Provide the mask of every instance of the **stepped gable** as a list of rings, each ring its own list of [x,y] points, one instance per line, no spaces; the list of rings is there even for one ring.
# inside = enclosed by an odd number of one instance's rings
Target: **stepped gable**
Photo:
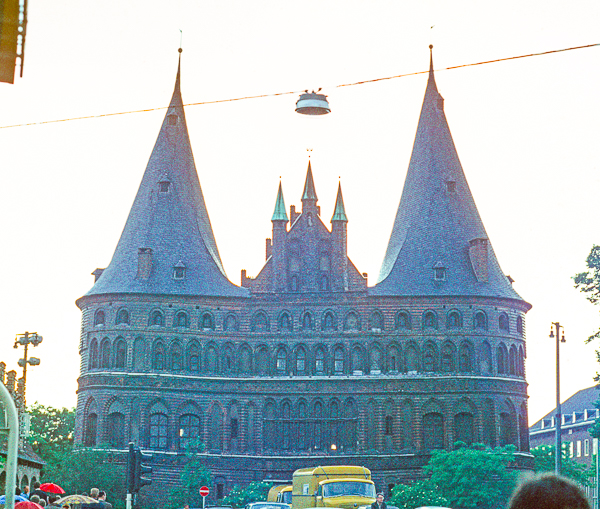
[[[437,90],[431,57],[428,81],[404,188],[377,284],[369,292],[374,295],[417,296],[491,296],[522,300],[512,287],[511,282],[502,272],[478,212],[458,157],[444,112],[444,100]]]
[[[221,261],[203,196],[195,165],[188,133],[180,90],[180,68],[179,64],[173,95],[128,218],[110,264],[101,274],[87,296],[111,293],[138,293],[215,296],[247,296],[249,292],[229,282]]]

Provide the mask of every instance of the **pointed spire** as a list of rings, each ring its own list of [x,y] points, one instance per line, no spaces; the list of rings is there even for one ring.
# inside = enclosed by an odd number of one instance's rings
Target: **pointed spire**
[[[271,221],[285,221],[286,223],[289,221],[284,200],[281,181],[280,180],[278,191],[274,212]]]
[[[316,203],[318,199],[316,194],[314,182],[312,173],[311,162],[309,158],[309,160],[307,172],[303,194],[301,199],[303,202],[309,200],[313,201]]]
[[[371,291],[376,295],[466,295],[497,296],[521,300],[499,266],[472,196],[456,151],[443,109],[443,99],[437,89],[433,68],[433,60],[430,56],[430,71],[410,162],[399,206],[377,284]],[[444,266],[444,279],[435,268]]]
[[[341,187],[341,183],[339,183],[338,188],[335,206],[333,215],[330,222],[339,221],[348,222],[348,219],[346,215],[344,203],[342,193]]]
[[[139,188],[111,262],[87,295],[110,293],[134,293],[245,296],[247,291],[236,286],[227,279],[218,251],[195,165],[188,133],[180,88],[181,55],[180,54],[174,91],[154,147],[150,157]]]

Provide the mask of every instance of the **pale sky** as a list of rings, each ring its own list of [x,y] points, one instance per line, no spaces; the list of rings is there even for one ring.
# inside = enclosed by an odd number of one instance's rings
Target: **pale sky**
[[[349,219],[349,257],[375,284],[400,198],[426,84],[426,74],[349,87],[337,85],[428,70],[429,44],[433,44],[435,69],[551,50],[599,43],[600,4],[596,1],[324,1],[216,1],[30,0],[24,75],[15,85],[0,84],[0,126],[164,107],[169,103],[175,79],[180,34],[183,30],[182,91],[185,104],[324,87],[333,112],[325,117],[306,117],[293,112],[298,94],[187,107],[186,115],[198,172],[220,253],[230,279],[239,285],[241,268],[254,277],[264,262],[264,239],[270,236],[271,218],[280,175],[287,206],[299,203],[310,147],[316,188],[326,225],[331,217],[339,176]],[[600,326],[599,311],[574,289],[571,277],[582,269],[593,243],[600,243],[600,216],[596,211],[600,187],[600,48],[596,47],[435,73],[461,163],[503,271],[513,277],[518,293],[534,306],[527,316],[527,375],[531,424],[555,406],[554,341],[548,338],[551,321],[564,323],[567,343],[562,346],[562,393],[565,397],[592,385],[597,366],[593,346],[583,341]],[[28,402],[72,407],[76,400],[80,314],[74,303],[93,283],[92,271],[109,263],[164,117],[163,110],[21,127],[0,128],[0,164],[4,193],[0,206],[0,226],[5,244],[0,255],[0,357],[14,370],[19,356],[12,346],[16,333],[36,330],[46,338],[32,353],[43,362],[28,372]]]

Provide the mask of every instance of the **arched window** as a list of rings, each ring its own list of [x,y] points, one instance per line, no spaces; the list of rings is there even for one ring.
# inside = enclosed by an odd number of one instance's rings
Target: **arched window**
[[[155,413],[150,415],[149,428],[149,449],[166,450],[168,443],[168,419],[167,415],[160,413]]]
[[[282,405],[282,432],[281,436],[282,440],[281,447],[285,450],[289,450],[291,447],[291,424],[290,420],[291,416],[291,407],[289,402],[285,401]]]
[[[370,328],[372,332],[381,332],[384,328],[384,320],[382,315],[379,311],[375,311],[371,314],[370,319]]]
[[[302,375],[306,373],[306,354],[305,349],[301,347],[297,349],[296,354],[296,374],[298,375]]]
[[[474,320],[474,325],[476,329],[488,330],[487,329],[487,320],[486,315],[482,311],[478,311],[475,315]]]
[[[245,345],[240,348],[239,363],[239,370],[242,375],[248,375],[252,374],[252,352],[249,346]]]
[[[306,450],[308,442],[307,438],[307,424],[306,420],[307,416],[307,407],[305,401],[300,401],[298,404],[298,414],[297,445],[297,450],[302,451]]]
[[[99,310],[95,312],[94,322],[94,326],[100,326],[105,324],[105,315],[104,311],[100,310]]]
[[[173,343],[171,346],[171,371],[181,371],[183,368],[183,353],[181,345],[178,343]]]
[[[357,314],[353,312],[349,312],[351,313],[348,313],[344,321],[344,330],[347,331],[358,331],[360,327],[359,326],[359,322]]]
[[[524,376],[525,372],[525,364],[524,351],[522,347],[523,346],[519,346],[519,350],[518,357],[519,355],[518,362],[518,373],[520,376]]]
[[[419,371],[419,359],[417,351],[414,345],[410,344],[406,349],[406,354],[405,352],[406,360],[406,370],[409,372],[415,372]]]
[[[184,328],[188,328],[189,326],[189,318],[187,313],[183,311],[179,311],[176,315],[174,320],[176,328],[177,327]],[[204,325],[203,323],[203,327],[204,329]]]
[[[189,414],[184,414],[179,419],[179,450],[187,450],[189,449],[196,450],[198,446],[197,440],[200,436],[200,419],[197,415]]]
[[[234,331],[238,329],[238,324],[237,320],[235,316],[231,314],[229,314],[225,319],[223,328],[227,331]]]
[[[401,329],[407,330],[411,328],[411,326],[410,315],[405,311],[400,311],[396,316],[395,325],[396,329],[398,329],[403,330]]]
[[[370,351],[370,360],[369,369],[371,374],[378,374],[382,372],[383,356],[381,350],[377,345]]]
[[[499,329],[506,332],[509,332],[509,321],[508,316],[506,313],[502,313],[499,317]]]
[[[253,317],[251,330],[254,332],[265,332],[269,330],[268,322],[267,318],[265,314],[261,312],[262,313],[258,313]]]
[[[435,353],[433,346],[430,344],[425,346],[423,360],[423,366],[425,372],[433,372],[436,370]]]
[[[125,418],[123,414],[115,412],[108,415],[107,423],[108,431],[108,442],[111,447],[120,449],[125,447],[125,428],[124,424],[125,422]]]
[[[279,319],[279,327],[280,331],[292,331],[292,321],[290,315],[287,313],[282,313]]]
[[[202,315],[201,322],[201,329],[205,331],[211,330],[215,330],[215,326],[213,316],[209,313],[207,312]]]
[[[127,347],[125,342],[122,338],[116,341],[115,354],[115,368],[125,368],[126,363],[127,351]]]
[[[423,327],[426,328],[436,329],[437,327],[437,319],[435,313],[432,311],[428,311],[424,314],[423,319]]]
[[[290,278],[290,291],[293,292],[299,292],[300,290],[300,285],[298,276],[294,275]]]
[[[516,325],[517,332],[520,334],[523,334],[523,317],[519,315],[517,318]]]
[[[276,368],[277,374],[281,375],[287,373],[287,355],[285,349],[281,348],[277,351],[276,358]]]
[[[424,415],[422,420],[423,440],[423,450],[444,449],[444,428],[443,415],[436,412],[432,412]]]
[[[517,375],[517,351],[515,346],[514,345],[510,347],[509,354],[509,374],[512,375]]]
[[[273,402],[270,401],[266,403],[264,410],[264,434],[263,438],[264,442],[264,447],[268,450],[272,450],[276,448],[275,444],[276,442],[276,431],[275,410],[275,406]]]
[[[446,327],[451,329],[458,328],[462,327],[462,320],[461,316],[458,311],[451,311],[447,316],[447,322]]]
[[[207,372],[210,374],[218,374],[218,357],[217,352],[214,346],[210,345],[206,350],[205,359]]]
[[[98,417],[96,413],[90,413],[87,418],[85,430],[84,445],[88,447],[95,446],[97,442],[97,427]]]
[[[364,370],[363,353],[362,349],[357,346],[352,349],[351,359],[352,361],[352,365],[351,369],[354,374],[363,374]]]
[[[233,351],[229,345],[223,350],[222,359],[222,365],[224,373],[231,374],[235,372],[235,360]]]
[[[188,370],[193,373],[199,372],[200,368],[200,360],[199,347],[197,343],[193,342],[188,346],[187,361],[188,359]]]
[[[130,320],[128,311],[125,309],[120,309],[117,314],[116,320],[116,324],[129,324],[129,320]]]
[[[152,326],[163,326],[164,324],[164,317],[161,311],[157,310],[155,310],[154,312],[153,310],[151,317],[151,321],[150,321]]]
[[[507,374],[507,358],[506,349],[503,345],[499,345],[497,349],[497,374]]]
[[[335,325],[335,321],[333,313],[331,311],[327,311],[329,312],[326,312],[323,319],[322,330],[329,332],[335,331],[336,329]]]
[[[334,351],[334,373],[337,374],[342,374],[344,371],[344,357],[343,350],[341,347],[337,347]]]
[[[481,360],[480,369],[483,374],[492,374],[492,352],[491,347],[487,341],[483,341],[481,348]]]
[[[458,414],[454,418],[454,426],[455,440],[465,442],[468,446],[474,442],[474,419],[472,413],[463,412]]]
[[[109,339],[104,339],[101,345],[101,360],[100,367],[106,369],[110,368],[110,344],[108,340]]]
[[[442,360],[441,365],[443,372],[454,372],[455,370],[454,349],[453,345],[446,343],[442,350]]]
[[[98,367],[98,343],[96,339],[93,339],[90,347],[89,368],[90,369],[97,369]]]
[[[310,313],[306,312],[303,316],[302,322],[302,326],[303,330],[308,331],[313,329],[313,321],[311,317]]]
[[[328,291],[330,290],[329,277],[326,275],[320,275],[318,280],[319,282],[319,290],[322,291]]]
[[[165,370],[165,350],[164,346],[161,341],[154,344],[153,355],[153,366],[152,366],[154,370]]]
[[[321,450],[323,447],[323,410],[321,402],[317,401],[314,405],[313,409],[314,431],[314,446],[316,450]]]
[[[322,348],[318,348],[315,353],[315,373],[319,375],[321,375],[325,373],[325,353],[323,349]]]
[[[460,347],[459,360],[459,367],[461,372],[470,372],[473,370],[472,363],[472,356],[471,347],[467,343],[463,343]]]
[[[256,359],[256,365],[257,371],[259,375],[267,375],[269,372],[269,355],[268,351],[266,347],[260,347],[257,352]]]

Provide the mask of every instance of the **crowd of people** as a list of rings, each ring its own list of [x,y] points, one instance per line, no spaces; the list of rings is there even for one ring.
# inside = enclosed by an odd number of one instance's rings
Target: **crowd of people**
[[[22,491],[18,486],[15,490],[15,494],[21,497],[37,504],[43,508],[52,509],[75,509],[75,504],[61,503],[61,499],[65,496],[64,495],[45,492],[40,489],[40,482],[35,482],[33,488],[33,492],[30,492],[29,486],[25,486]],[[94,501],[87,504],[77,504],[83,509],[111,509],[114,507],[106,500],[107,496],[106,492],[93,487],[90,491],[89,497]]]

